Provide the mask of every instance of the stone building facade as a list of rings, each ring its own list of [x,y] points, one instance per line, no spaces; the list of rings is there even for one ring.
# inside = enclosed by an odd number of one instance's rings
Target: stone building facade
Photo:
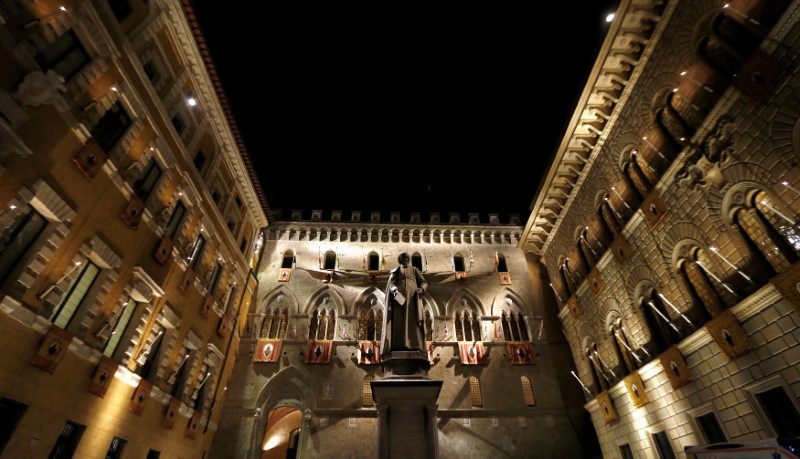
[[[797,221],[800,210],[800,110],[797,69],[800,4],[795,1],[740,0],[728,2],[704,1],[623,1],[582,98],[534,205],[519,246],[544,266],[553,287],[549,296],[561,306],[560,318],[574,358],[604,457],[682,457],[687,446],[723,441],[744,442],[779,436],[800,435],[800,308]]]
[[[289,219],[275,221],[269,228],[258,279],[258,296],[251,304],[247,329],[243,336],[212,455],[222,457],[224,451],[242,458],[266,457],[378,457],[378,419],[368,382],[383,376],[378,349],[388,272],[396,266],[399,253],[408,252],[429,283],[425,301],[425,326],[432,366],[428,376],[444,382],[438,401],[437,427],[440,457],[527,457],[535,450],[544,457],[583,457],[581,423],[587,421],[580,389],[569,381],[570,355],[559,330],[557,311],[543,308],[541,277],[529,275],[529,260],[517,246],[522,229],[517,219],[501,224],[493,214],[489,223],[482,223],[474,213],[462,224],[457,214],[442,222],[436,213],[424,222],[413,212],[410,221],[400,221],[400,214],[324,212],[312,211],[310,217],[294,210]]]
[[[172,457],[195,458],[206,456],[213,437],[237,341],[231,331],[245,314],[256,286],[251,270],[258,261],[260,229],[267,225],[266,205],[218,89],[219,85],[188,5],[177,1],[43,1],[30,2],[6,1],[0,3],[0,325],[0,418],[3,426],[0,444],[1,457]]]

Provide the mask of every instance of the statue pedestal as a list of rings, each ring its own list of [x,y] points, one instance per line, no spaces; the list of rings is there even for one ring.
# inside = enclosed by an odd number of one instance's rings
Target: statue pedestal
[[[442,385],[442,381],[419,377],[406,378],[395,376],[371,382],[372,394],[378,411],[379,423],[379,458],[384,459],[396,458],[413,459],[428,459],[438,457],[437,430],[436,423],[437,401]]]

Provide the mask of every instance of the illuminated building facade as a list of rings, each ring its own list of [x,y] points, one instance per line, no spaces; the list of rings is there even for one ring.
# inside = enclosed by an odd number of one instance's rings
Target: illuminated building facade
[[[580,389],[572,380],[569,350],[560,332],[555,304],[546,310],[540,273],[529,269],[529,261],[517,245],[522,229],[516,216],[505,224],[492,214],[489,222],[480,222],[477,214],[469,214],[466,222],[458,213],[441,222],[439,213],[422,216],[416,212],[403,222],[400,213],[316,211],[306,214],[293,210],[287,220],[275,220],[269,227],[258,277],[259,292],[251,307],[211,456],[222,457],[227,453],[237,457],[378,457],[378,412],[371,394],[370,381],[384,376],[380,363],[381,328],[388,275],[401,252],[408,253],[429,284],[424,300],[425,333],[431,362],[430,378],[444,381],[437,403],[438,444],[441,457],[524,457],[534,450],[546,457],[584,457],[582,422],[590,430]]]
[[[260,228],[267,227],[266,206],[225,106],[216,93],[218,83],[187,6],[175,1],[44,1],[0,2],[0,327],[4,352],[0,357],[1,457],[204,457],[213,438],[237,340],[232,330],[247,311],[256,286],[251,270],[258,262]]]
[[[727,441],[741,443],[771,437],[800,435],[800,344],[800,308],[797,221],[800,204],[798,159],[800,152],[797,62],[798,1],[739,0],[726,3],[714,1],[622,2],[573,118],[535,202],[519,246],[539,259],[554,287],[550,300],[561,305],[560,315],[604,457],[682,457],[685,446]]]

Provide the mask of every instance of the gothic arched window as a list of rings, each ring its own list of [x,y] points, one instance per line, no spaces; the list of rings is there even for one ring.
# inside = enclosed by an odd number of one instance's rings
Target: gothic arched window
[[[288,322],[288,309],[268,308],[265,313],[262,325],[260,336],[261,338],[278,339],[285,339]]]
[[[457,341],[476,341],[481,340],[480,319],[474,312],[468,309],[465,309],[457,311],[456,310],[454,322],[455,330]]]
[[[311,315],[309,326],[309,335],[308,339],[327,340],[333,340],[335,336],[336,324],[336,314],[333,308],[328,309],[324,308],[314,308]]]

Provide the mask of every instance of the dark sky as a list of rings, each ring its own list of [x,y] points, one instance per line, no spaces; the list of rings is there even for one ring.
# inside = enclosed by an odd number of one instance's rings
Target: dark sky
[[[481,212],[484,222],[487,213],[518,213],[525,222],[541,176],[559,142],[607,31],[606,14],[616,9],[617,1],[566,1],[525,3],[489,9],[485,3],[472,10],[457,4],[433,7],[420,3],[417,9],[366,6],[317,9],[304,2],[289,10],[283,2],[247,2],[248,8],[239,8],[218,0],[197,0],[193,4],[229,101],[271,207],[277,208],[404,211],[437,212]]]

